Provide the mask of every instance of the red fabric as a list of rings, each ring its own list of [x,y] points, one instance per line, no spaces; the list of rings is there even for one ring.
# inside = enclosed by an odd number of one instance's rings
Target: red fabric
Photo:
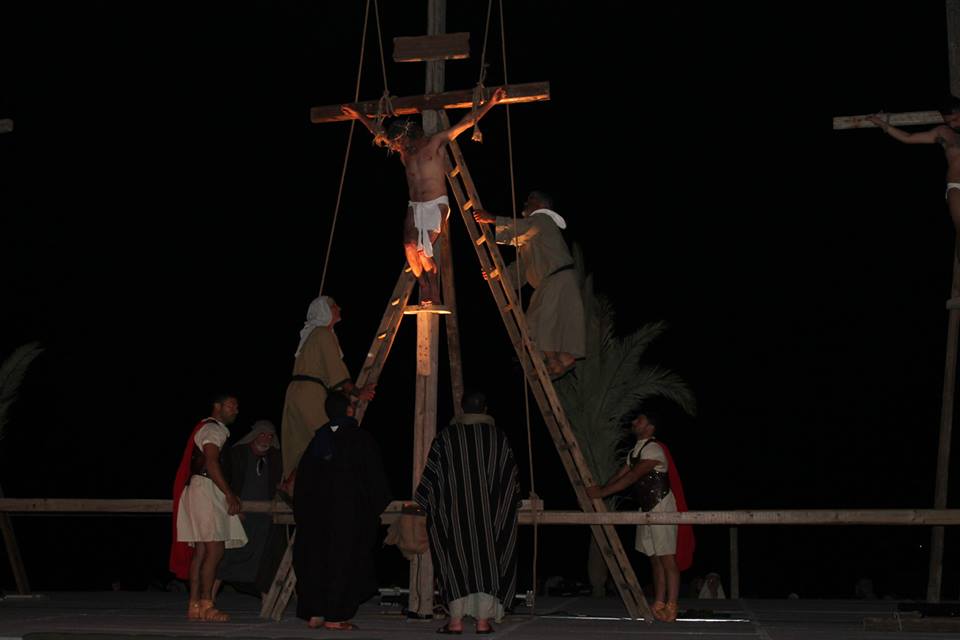
[[[692,525],[681,523],[678,527],[677,546],[675,560],[680,571],[684,571],[692,565],[695,542]],[[686,512],[688,509],[679,475],[669,450],[663,442],[657,440],[664,452],[668,465],[668,473],[671,491],[674,495],[678,512]]]
[[[190,478],[190,464],[194,446],[194,437],[201,427],[207,423],[208,419],[204,419],[195,426],[190,435],[182,458],[176,474],[173,489],[172,526],[172,541],[169,562],[169,569],[180,579],[189,579],[189,572],[194,550],[185,542],[178,542],[177,537],[177,523],[178,509],[181,496]]]

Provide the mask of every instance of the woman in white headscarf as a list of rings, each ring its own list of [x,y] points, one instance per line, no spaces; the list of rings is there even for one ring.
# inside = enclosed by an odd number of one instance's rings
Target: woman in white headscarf
[[[329,392],[343,393],[349,397],[370,400],[374,394],[374,384],[356,388],[351,379],[348,370],[342,359],[342,352],[333,327],[341,318],[340,308],[330,296],[320,296],[311,302],[296,352],[292,378],[286,393],[281,431],[282,437],[283,476],[288,482],[296,469],[302,454],[313,437],[315,430],[329,421],[323,405]]]

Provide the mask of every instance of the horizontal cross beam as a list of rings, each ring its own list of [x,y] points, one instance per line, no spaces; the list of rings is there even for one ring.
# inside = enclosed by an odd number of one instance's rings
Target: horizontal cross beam
[[[879,509],[749,510],[669,512],[645,512],[635,511],[613,512],[553,511],[543,510],[543,501],[524,500],[520,512],[521,524],[531,524],[535,517],[538,524],[658,524],[741,525],[904,525],[920,526],[941,525],[960,525],[960,509]],[[0,498],[0,511],[14,514],[57,513],[82,515],[88,513],[130,513],[171,515],[172,499],[46,499]],[[292,515],[290,508],[281,502],[250,501],[242,503],[245,512],[273,513],[277,517]],[[404,502],[395,501],[390,503],[380,518],[386,522],[398,517]]]
[[[473,89],[435,94],[392,98],[392,105],[397,116],[414,114],[427,110],[454,109],[464,109],[473,107]],[[549,100],[549,82],[540,82],[503,86],[508,95],[499,103],[512,104]],[[311,107],[311,123],[346,121],[351,119],[341,112],[341,105]],[[371,100],[357,103],[348,104],[362,114],[376,117],[379,100]],[[491,95],[498,87],[489,87],[488,90]]]
[[[914,112],[892,113],[886,114],[889,124],[896,126],[925,125],[940,124],[944,123],[943,115],[938,111],[918,111]],[[877,126],[867,120],[873,114],[863,115],[833,117],[833,130],[840,130],[862,128],[873,128]]]

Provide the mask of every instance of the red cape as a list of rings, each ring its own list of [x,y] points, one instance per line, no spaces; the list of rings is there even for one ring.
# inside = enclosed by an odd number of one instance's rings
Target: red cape
[[[681,523],[678,527],[677,546],[675,560],[680,571],[684,571],[692,565],[695,542],[692,525]],[[671,491],[674,495],[678,512],[686,512],[688,509],[679,475],[669,450],[662,441],[657,440],[664,452],[668,465],[668,473]]]
[[[172,541],[169,562],[169,568],[179,579],[189,580],[189,572],[194,550],[185,542],[178,542],[177,537],[177,523],[178,509],[181,496],[190,478],[190,463],[194,446],[194,438],[199,429],[208,422],[209,417],[198,423],[191,432],[182,458],[176,474],[173,489],[172,522]]]

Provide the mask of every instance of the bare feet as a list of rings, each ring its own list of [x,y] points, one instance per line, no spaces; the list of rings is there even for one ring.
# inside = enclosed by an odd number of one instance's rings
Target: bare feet
[[[323,623],[323,628],[330,630],[354,630],[359,628],[357,626],[348,621],[327,621]]]

